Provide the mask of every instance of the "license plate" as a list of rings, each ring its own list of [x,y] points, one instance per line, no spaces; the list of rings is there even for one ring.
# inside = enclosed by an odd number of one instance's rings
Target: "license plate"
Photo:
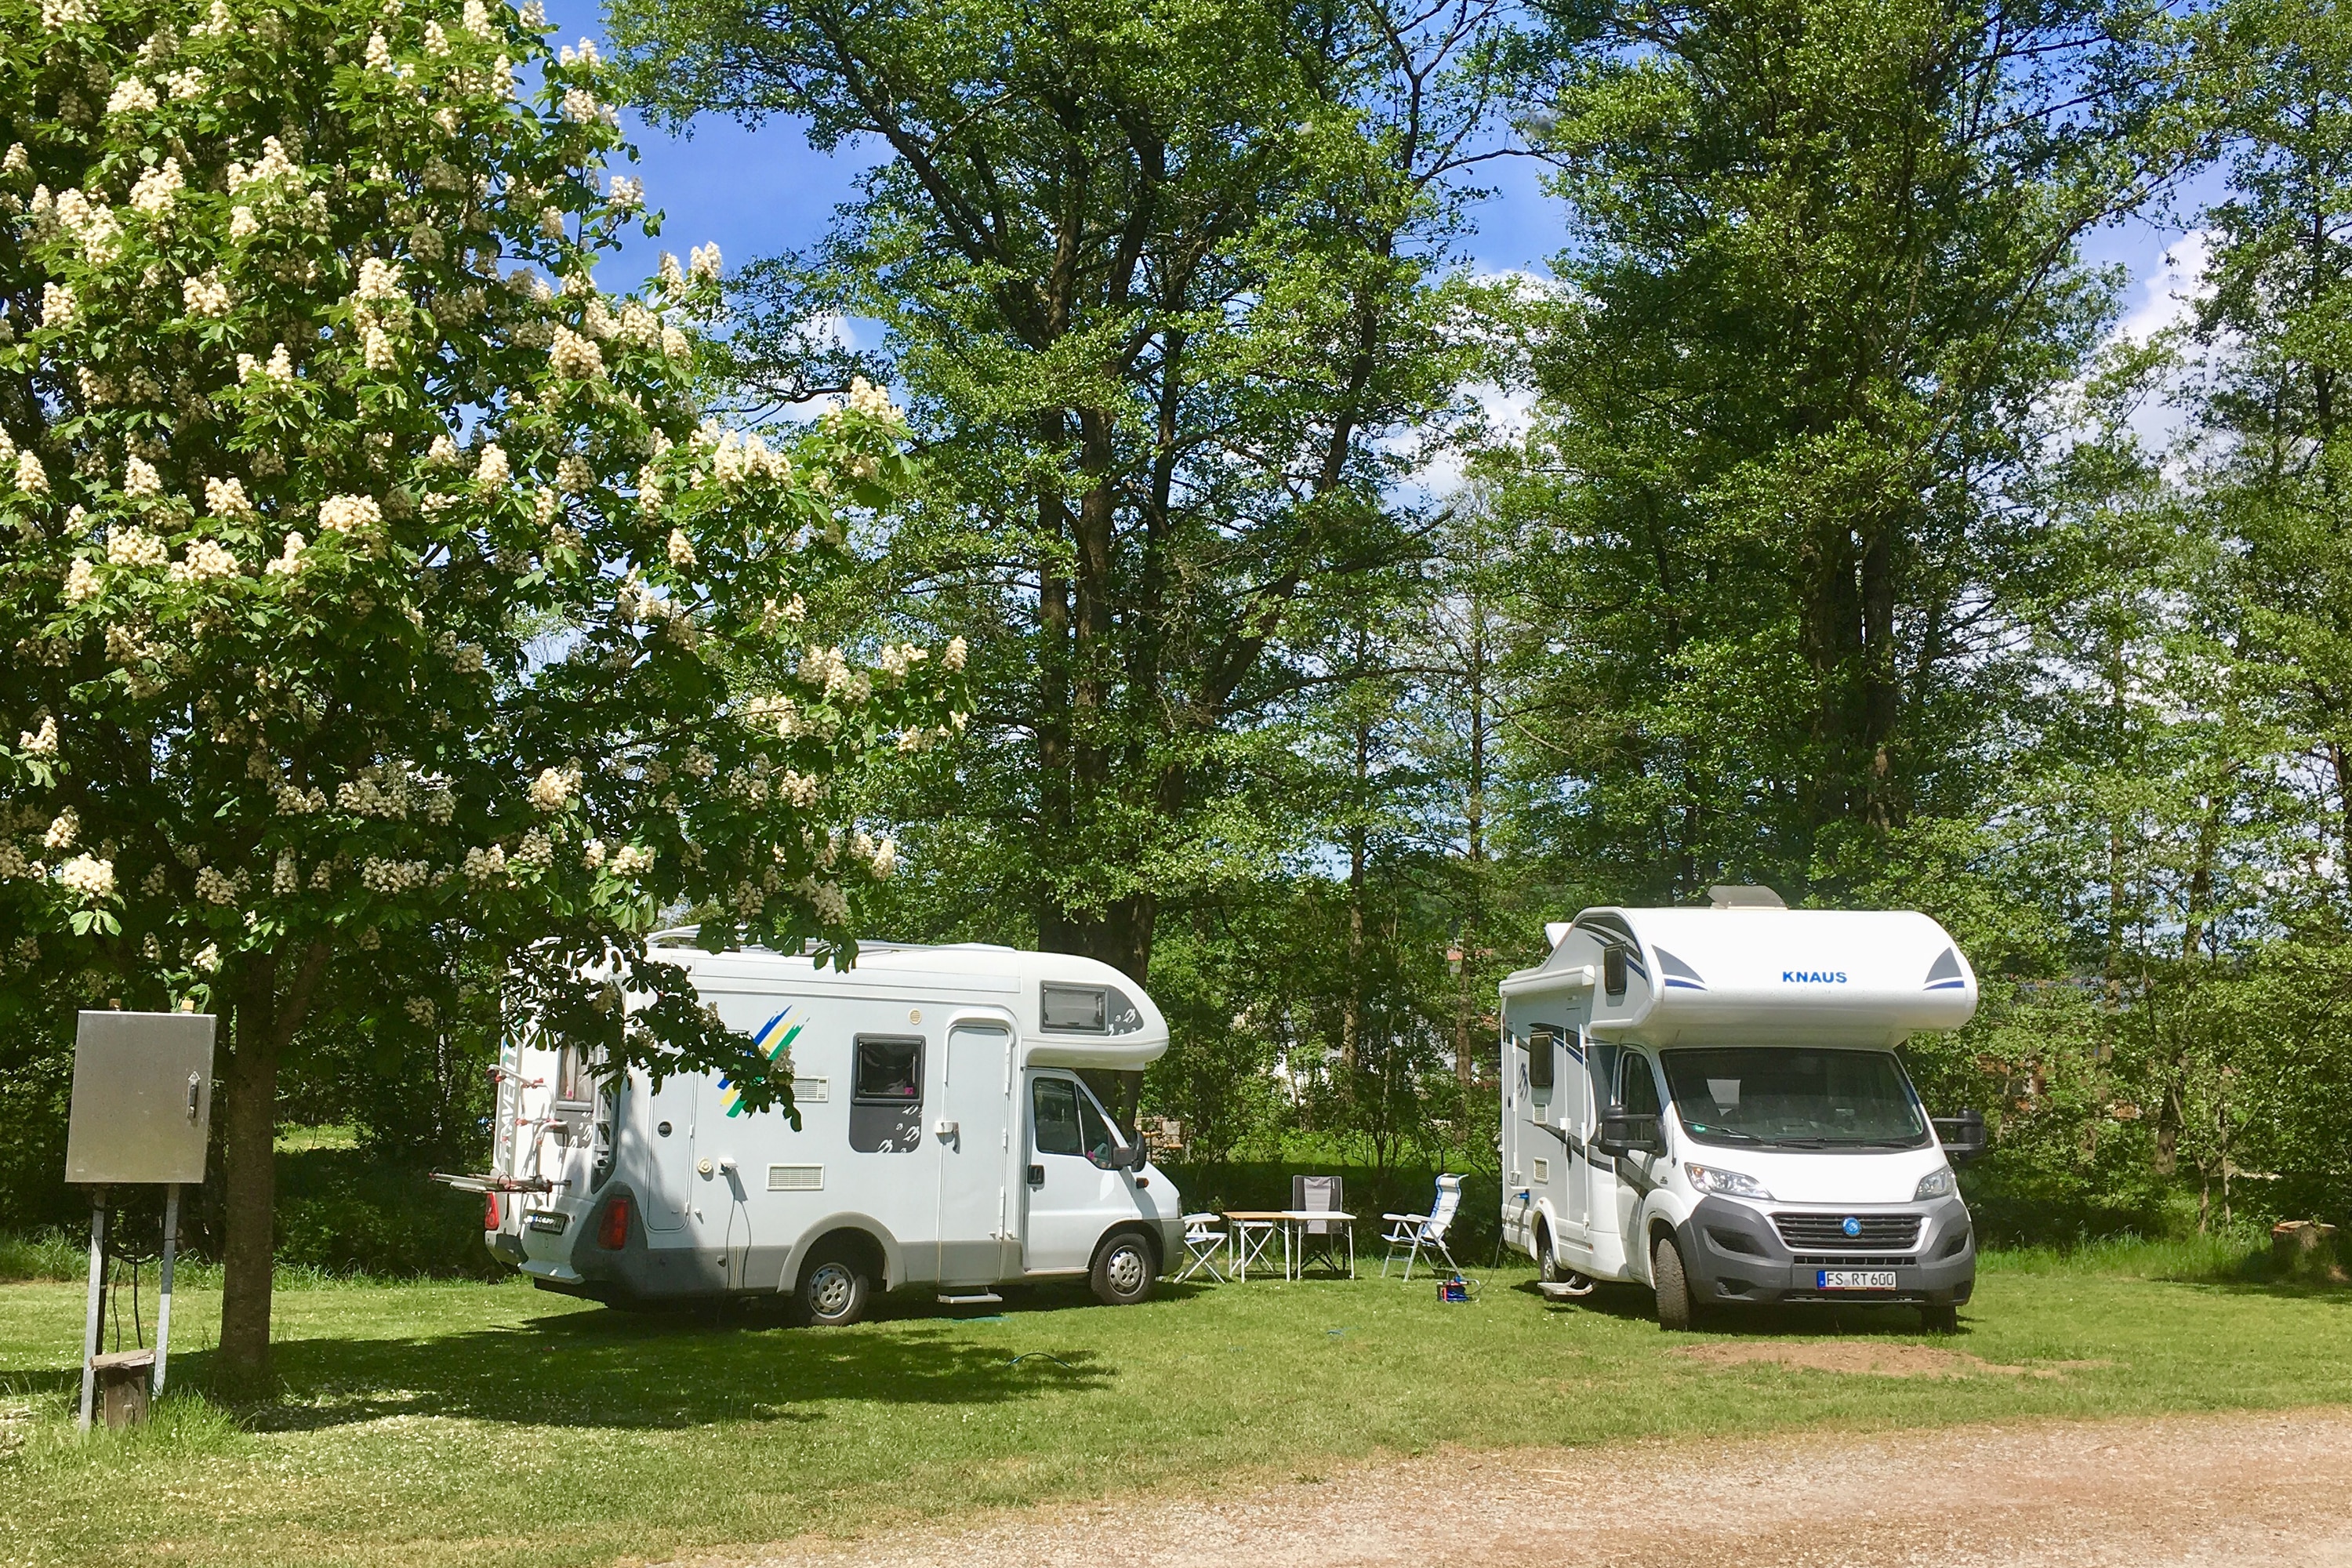
[[[1817,1275],[1817,1289],[1824,1290],[1886,1290],[1895,1289],[1898,1280],[1894,1270],[1818,1270]]]

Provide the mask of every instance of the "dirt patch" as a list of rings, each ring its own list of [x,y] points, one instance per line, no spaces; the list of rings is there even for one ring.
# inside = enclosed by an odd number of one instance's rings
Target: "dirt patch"
[[[1980,1375],[2059,1379],[2072,1372],[2112,1366],[2105,1360],[2063,1361],[2016,1365],[1991,1363],[1968,1353],[1921,1345],[1856,1341],[1812,1342],[1770,1342],[1745,1341],[1694,1346],[1670,1352],[1677,1358],[1719,1367],[1767,1364],[1806,1370],[1901,1378],[1955,1379]]]
[[[2325,1503],[2352,1489],[2352,1409],[2225,1415],[1976,1425],[1872,1434],[1780,1433],[1754,1437],[1439,1454],[1329,1468],[1328,1475],[1208,1497],[1138,1496],[993,1513],[964,1523],[712,1552],[690,1561],[738,1568],[2352,1568],[2352,1511]]]

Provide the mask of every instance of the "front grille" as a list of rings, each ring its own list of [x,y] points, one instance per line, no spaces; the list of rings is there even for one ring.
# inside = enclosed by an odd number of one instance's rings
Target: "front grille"
[[[1858,1233],[1851,1235],[1844,1229],[1848,1215],[1836,1214],[1774,1213],[1770,1217],[1783,1241],[1793,1248],[1830,1248],[1909,1249],[1916,1247],[1922,1221],[1918,1215],[1867,1215],[1852,1216],[1858,1223]]]
[[[1877,1254],[1853,1255],[1826,1255],[1799,1254],[1794,1260],[1799,1266],[1810,1268],[1862,1268],[1878,1269],[1913,1265],[1917,1261],[1914,1256]]]

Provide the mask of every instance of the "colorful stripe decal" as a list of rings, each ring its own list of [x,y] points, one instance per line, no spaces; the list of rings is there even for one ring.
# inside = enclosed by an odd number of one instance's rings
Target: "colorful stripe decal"
[[[798,1007],[789,1006],[767,1021],[753,1036],[754,1047],[772,1066],[783,1058],[804,1026],[807,1019]],[[731,1118],[743,1114],[740,1091],[727,1079],[721,1079],[723,1113]]]

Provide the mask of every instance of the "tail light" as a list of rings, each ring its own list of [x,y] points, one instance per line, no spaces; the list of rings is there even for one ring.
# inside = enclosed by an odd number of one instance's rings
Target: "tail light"
[[[630,1205],[627,1197],[616,1196],[604,1208],[599,1219],[597,1233],[598,1245],[607,1250],[619,1250],[625,1246],[629,1231]]]
[[[500,1228],[502,1215],[499,1195],[494,1192],[486,1194],[486,1205],[484,1218],[484,1231],[495,1231]]]

